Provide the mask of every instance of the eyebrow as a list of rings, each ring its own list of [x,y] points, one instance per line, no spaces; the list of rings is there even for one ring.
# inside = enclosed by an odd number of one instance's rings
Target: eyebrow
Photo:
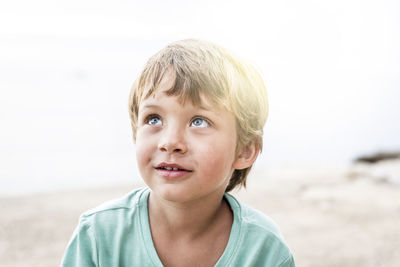
[[[149,109],[154,108],[159,109],[163,109],[163,107],[159,105],[155,104],[146,104],[142,106],[139,106],[139,109]],[[197,107],[205,111],[212,112],[212,109],[211,109],[206,106],[202,105],[199,105],[194,107]]]
[[[162,107],[158,105],[154,104],[146,104],[142,106],[139,106],[139,109],[143,109],[154,108],[161,108],[162,110]]]
[[[207,111],[211,111],[211,109],[203,105],[198,105],[199,108],[204,110]]]

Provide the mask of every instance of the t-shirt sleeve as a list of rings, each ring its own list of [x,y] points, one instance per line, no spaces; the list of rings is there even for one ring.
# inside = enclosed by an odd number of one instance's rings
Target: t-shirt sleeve
[[[97,263],[98,261],[96,243],[92,227],[85,217],[81,217],[79,224],[75,230],[69,243],[66,250],[61,263],[61,267],[95,267],[99,265]]]

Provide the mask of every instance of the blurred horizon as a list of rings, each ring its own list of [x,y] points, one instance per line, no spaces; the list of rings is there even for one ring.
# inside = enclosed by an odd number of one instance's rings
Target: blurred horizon
[[[266,82],[270,104],[269,118],[265,127],[263,152],[256,163],[256,168],[284,168],[288,166],[324,166],[349,164],[355,157],[380,151],[400,151],[400,50],[399,4],[395,1],[281,1],[277,2],[269,1],[204,1],[192,4],[182,0],[141,2],[135,1],[26,1],[3,1],[0,6],[0,58],[0,195],[15,192],[27,192],[134,181],[138,179],[127,105],[129,88],[148,58],[171,41],[188,38],[200,38],[220,44],[258,66]]]

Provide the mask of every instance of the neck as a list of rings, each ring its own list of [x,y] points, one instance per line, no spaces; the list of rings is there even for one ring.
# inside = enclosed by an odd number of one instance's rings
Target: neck
[[[223,193],[216,196],[192,201],[187,203],[179,203],[171,202],[161,199],[152,192],[151,191],[149,198],[149,212],[150,224],[153,234],[161,233],[175,237],[173,238],[181,237],[187,239],[194,239],[206,233],[215,225],[222,221],[227,220],[231,223],[232,221],[232,215],[228,203],[223,198]]]

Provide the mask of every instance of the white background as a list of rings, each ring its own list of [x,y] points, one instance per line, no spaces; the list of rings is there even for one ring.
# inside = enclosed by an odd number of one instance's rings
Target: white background
[[[185,38],[200,38],[215,42],[258,65],[266,81],[270,102],[270,116],[265,129],[265,147],[256,167],[283,168],[287,166],[309,165],[322,166],[348,163],[360,154],[400,149],[400,5],[398,1],[359,1],[355,0],[323,1],[312,0],[260,1],[120,1],[53,1],[2,0],[0,4],[0,193],[13,193],[112,183],[118,181],[138,180],[127,107],[127,98],[130,86],[148,57],[172,41]]]

